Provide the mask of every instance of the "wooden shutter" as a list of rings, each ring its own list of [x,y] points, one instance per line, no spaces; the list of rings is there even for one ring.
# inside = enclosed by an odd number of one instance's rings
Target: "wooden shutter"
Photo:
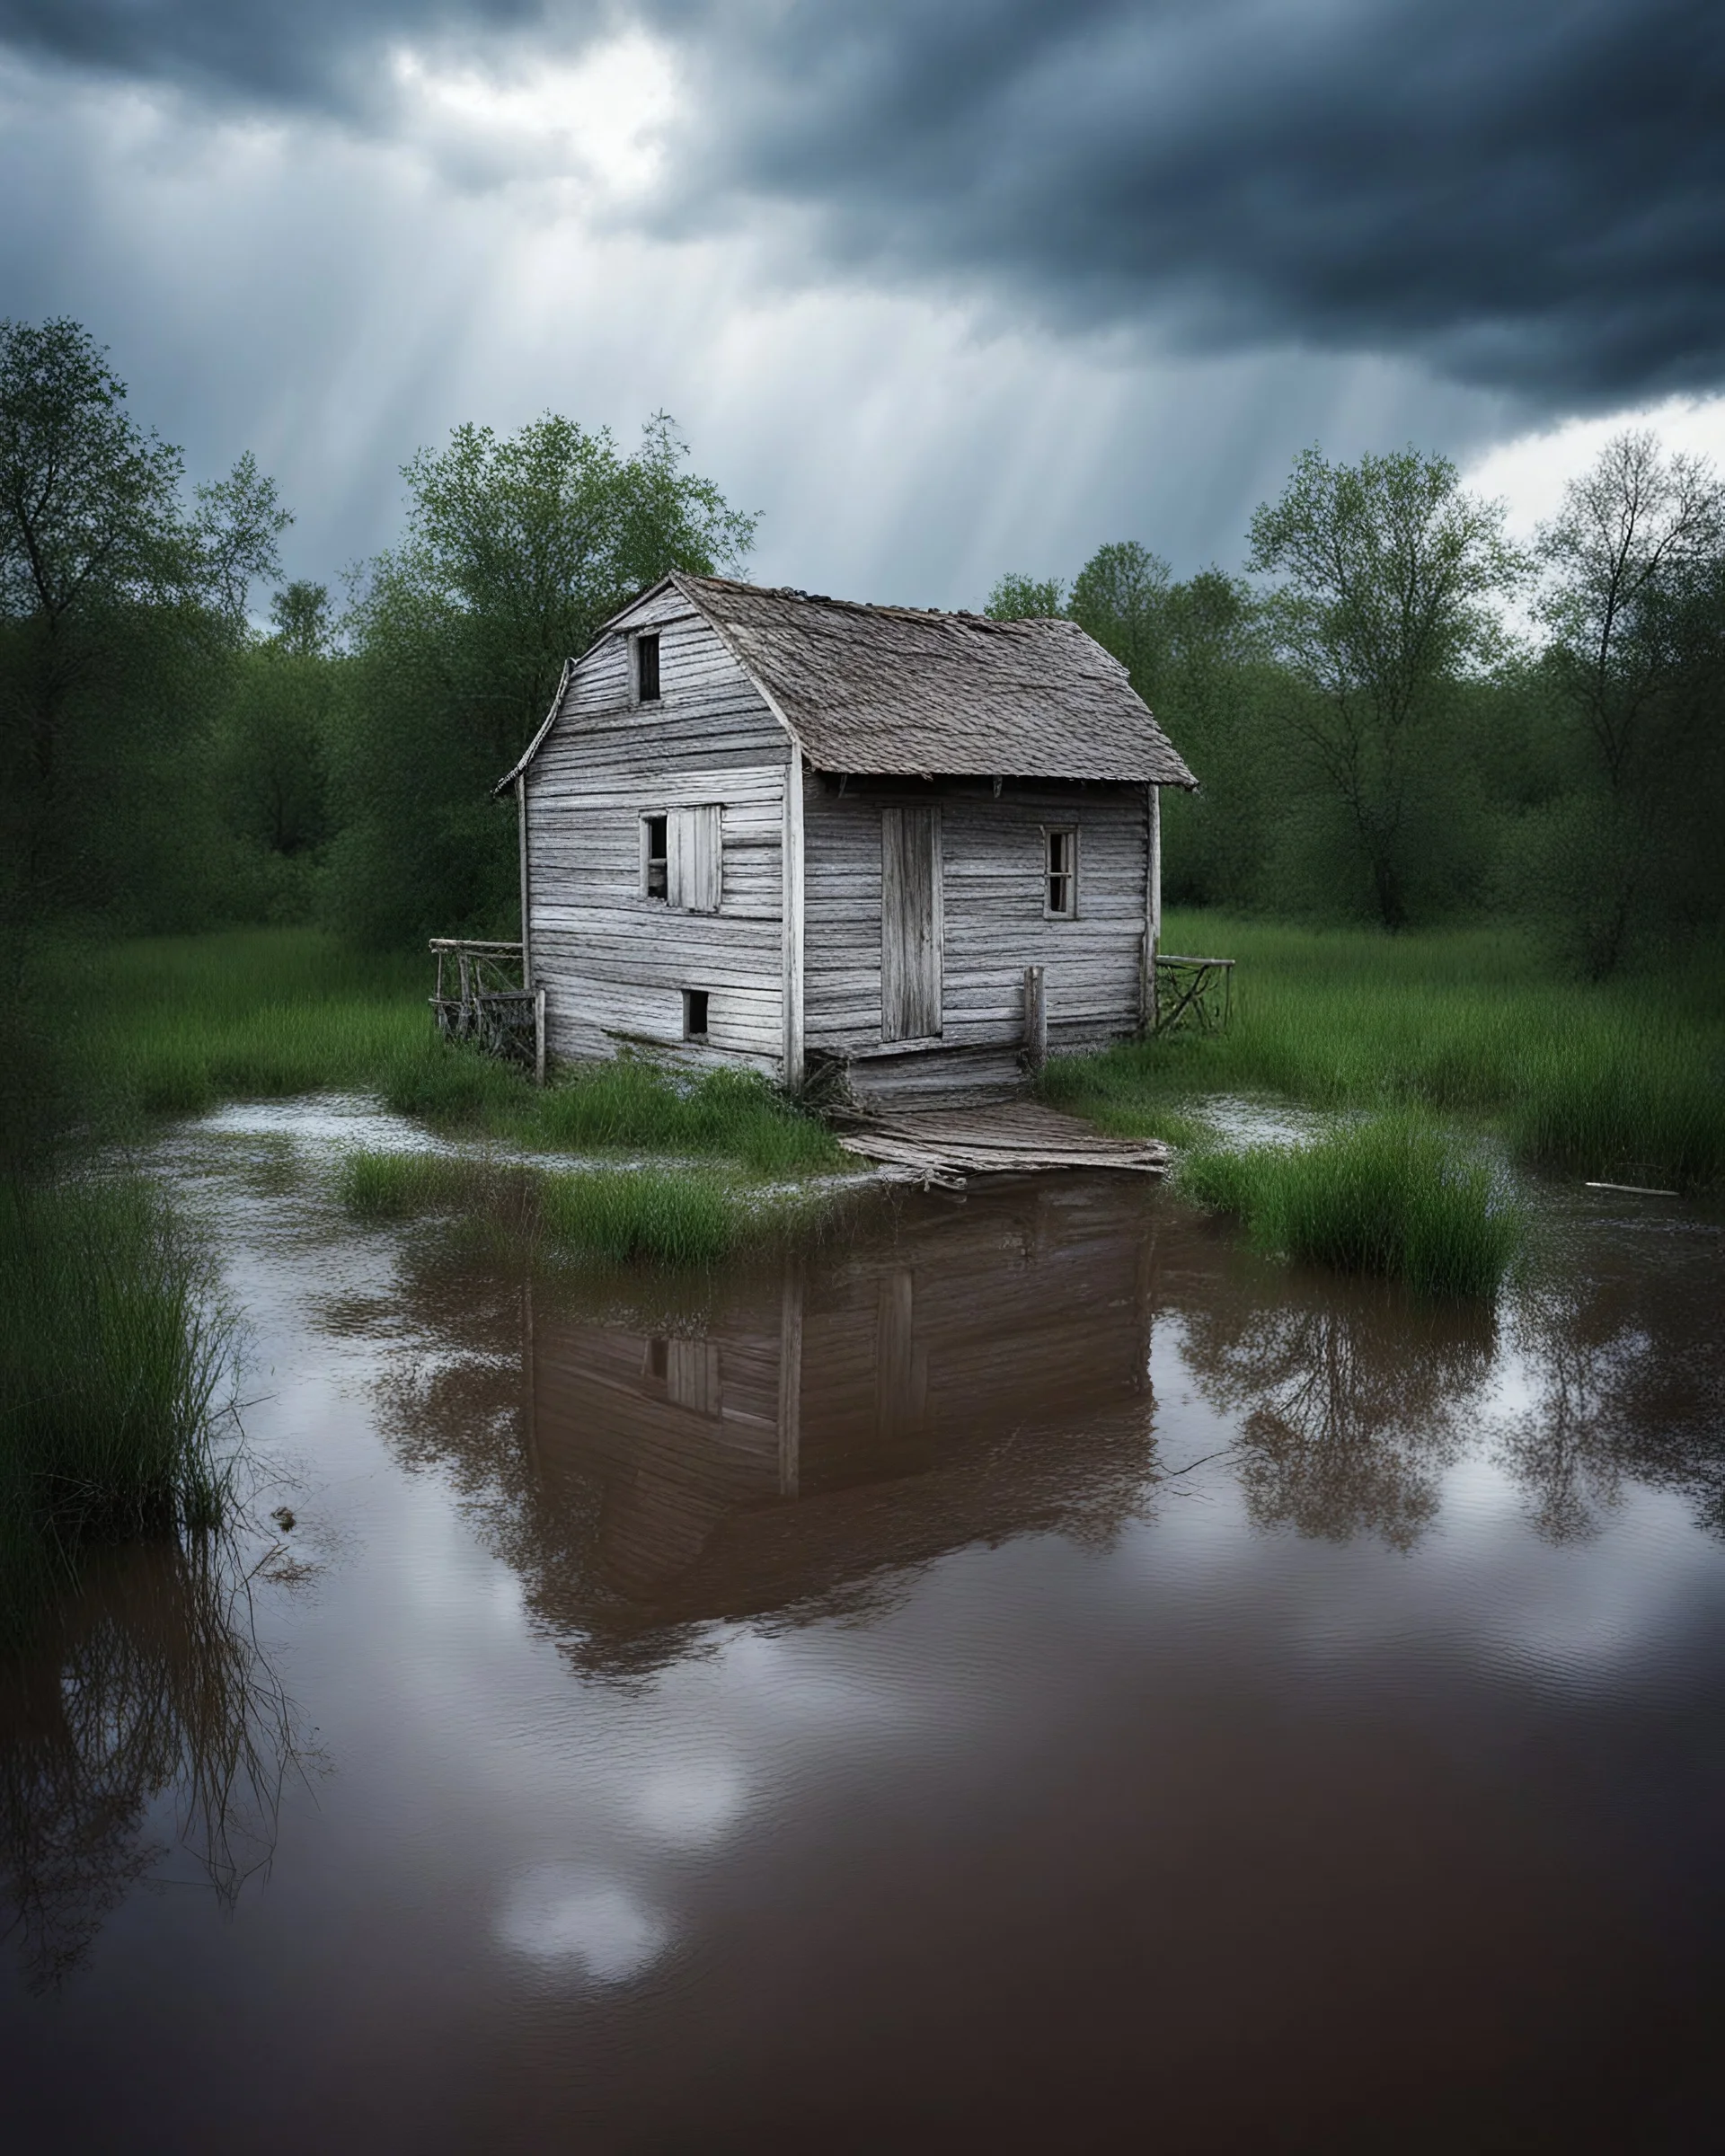
[[[690,912],[717,913],[721,906],[722,850],[721,809],[717,804],[670,811],[668,838],[668,898],[671,906]]]

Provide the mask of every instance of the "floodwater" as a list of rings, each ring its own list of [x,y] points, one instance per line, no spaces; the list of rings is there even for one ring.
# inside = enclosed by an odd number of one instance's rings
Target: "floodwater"
[[[144,1551],[102,1569],[0,1689],[0,1859],[15,1922],[0,1954],[0,2054],[7,2151],[1293,2151],[1698,2150],[1719,2131],[1725,1962],[1725,1348],[1721,1222],[1665,1200],[1547,1191],[1537,1270],[1492,1319],[1262,1263],[1151,1184],[1079,1176],[854,1201],[823,1237],[704,1287],[525,1272],[454,1232],[353,1229],[318,1165],[342,1133],[312,1106],[192,1127],[164,1152],[164,1171],[215,1226],[229,1294],[243,1312],[252,1524],[194,1563]]]

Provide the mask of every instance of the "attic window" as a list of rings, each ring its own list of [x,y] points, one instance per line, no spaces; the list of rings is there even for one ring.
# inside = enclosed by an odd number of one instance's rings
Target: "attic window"
[[[637,701],[643,703],[660,701],[659,654],[659,636],[655,632],[639,634],[634,641]]]
[[[1045,831],[1046,853],[1046,913],[1049,918],[1072,918],[1075,916],[1077,830],[1071,827],[1051,827]]]

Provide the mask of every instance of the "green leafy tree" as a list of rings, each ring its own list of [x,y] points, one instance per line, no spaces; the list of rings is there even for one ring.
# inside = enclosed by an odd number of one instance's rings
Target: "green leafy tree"
[[[1154,708],[1169,646],[1170,568],[1166,561],[1134,541],[1103,544],[1084,566],[1074,583],[1066,612],[1125,666],[1136,689]]]
[[[988,618],[1001,620],[1055,618],[1066,614],[1066,588],[1059,579],[1038,579],[1013,571],[1000,577],[991,590],[983,610]]]
[[[271,633],[251,641],[237,658],[217,733],[216,769],[226,824],[238,847],[236,903],[249,915],[279,921],[306,919],[314,909],[324,850],[332,831],[329,763],[346,662],[335,647],[327,587],[302,580],[284,587],[271,600]]]
[[[1405,926],[1427,850],[1438,839],[1442,819],[1430,812],[1445,781],[1441,732],[1457,683],[1491,665],[1504,647],[1498,600],[1521,579],[1525,565],[1503,533],[1503,508],[1464,491],[1452,462],[1411,449],[1334,466],[1315,447],[1302,453],[1279,501],[1261,507],[1252,520],[1250,570],[1280,579],[1266,603],[1266,625],[1295,687],[1280,714],[1314,795],[1338,813],[1342,841],[1361,871],[1376,916],[1391,931]]]
[[[1200,782],[1199,794],[1163,793],[1164,886],[1172,902],[1248,906],[1262,902],[1278,787],[1279,758],[1270,722],[1278,681],[1269,658],[1259,603],[1245,581],[1211,567],[1168,588],[1163,605],[1163,642],[1148,702]]]
[[[335,641],[328,586],[306,580],[296,580],[285,586],[272,596],[270,614],[273,640],[283,652],[296,658],[319,658],[330,655]]]
[[[441,451],[422,450],[407,464],[408,531],[401,546],[371,564],[349,619],[354,679],[336,738],[334,771],[342,829],[335,847],[331,896],[337,924],[371,941],[401,941],[429,929],[504,931],[517,913],[513,822],[490,800],[490,789],[542,721],[566,658],[584,651],[605,620],[672,567],[712,574],[742,565],[756,519],[730,508],[714,483],[686,469],[687,449],[663,412],[648,421],[635,453],[624,455],[608,430],[586,431],[568,418],[546,414],[511,437],[464,424]]]
[[[1663,452],[1656,437],[1644,429],[1614,437],[1588,472],[1569,484],[1560,515],[1541,529],[1537,549],[1546,574],[1538,610],[1551,637],[1545,661],[1570,720],[1574,783],[1537,825],[1532,857],[1536,892],[1547,919],[1594,978],[1615,970],[1636,928],[1650,925],[1694,879],[1685,874],[1696,845],[1717,847],[1717,835],[1694,832],[1694,812],[1719,761],[1719,594],[1725,555],[1725,487],[1706,460]]]
[[[181,910],[191,905],[205,855],[185,840],[203,802],[192,743],[206,721],[223,669],[243,636],[245,595],[252,578],[274,573],[276,540],[288,518],[249,456],[227,481],[199,490],[190,515],[181,502],[181,454],[132,420],[121,383],[86,330],[70,320],[37,324],[0,323],[0,776],[4,777],[7,908],[31,919],[75,910],[146,919],[170,890]]]

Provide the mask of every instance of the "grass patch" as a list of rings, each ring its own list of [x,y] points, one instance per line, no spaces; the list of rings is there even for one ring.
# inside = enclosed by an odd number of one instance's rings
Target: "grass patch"
[[[343,1205],[356,1219],[382,1223],[440,1215],[458,1215],[467,1231],[509,1248],[620,1264],[643,1263],[674,1269],[713,1266],[748,1245],[763,1241],[806,1209],[713,1171],[646,1167],[559,1173],[523,1164],[446,1155],[366,1152],[349,1155],[340,1171],[339,1191]]]
[[[212,1445],[212,1412],[229,1361],[226,1330],[209,1302],[204,1268],[156,1195],[139,1181],[0,1187],[0,1561],[5,1575],[0,1621],[10,1621],[44,1577],[69,1569],[86,1543],[215,1525],[222,1510],[224,1483]]]
[[[391,1108],[447,1131],[505,1139],[526,1149],[677,1154],[732,1161],[756,1174],[781,1177],[836,1170],[848,1163],[827,1130],[751,1073],[718,1072],[690,1079],[633,1058],[569,1069],[541,1091],[518,1068],[433,1036],[427,1003],[430,976],[423,957],[356,954],[320,931],[244,930],[194,938],[142,940],[102,947],[81,965],[78,1060],[99,1076],[102,1118],[122,1126],[142,1115],[199,1112],[228,1099],[279,1097],[325,1089],[380,1092]]]
[[[1095,1056],[1056,1059],[1044,1076],[1045,1097],[1121,1135],[1150,1135],[1190,1143],[1193,1105],[1216,1092],[1273,1093],[1325,1109],[1380,1109],[1400,1106],[1497,1119],[1524,1161],[1594,1174],[1703,1185],[1725,1180],[1725,968],[1707,958],[1650,978],[1596,986],[1552,979],[1531,941],[1512,931],[1452,931],[1394,938],[1361,932],[1320,932],[1175,913],[1165,923],[1164,946],[1236,957],[1234,1021],[1229,1033],[1125,1045]]]
[[[1521,1243],[1523,1221],[1486,1164],[1462,1156],[1453,1140],[1419,1114],[1403,1110],[1347,1127],[1307,1145],[1196,1150],[1180,1162],[1176,1184],[1185,1194],[1243,1221],[1254,1244],[1267,1253],[1397,1279],[1429,1299],[1495,1295]]]
[[[822,1122],[800,1110],[754,1073],[712,1072],[693,1079],[633,1058],[573,1067],[541,1091],[509,1066],[478,1054],[428,1039],[390,1070],[384,1091],[388,1106],[442,1128],[500,1137],[529,1149],[678,1154],[730,1159],[758,1174],[783,1176],[836,1170],[849,1162]]]
[[[402,958],[355,954],[318,931],[239,930],[199,937],[142,939],[102,946],[69,968],[76,982],[78,1057],[93,1076],[98,1114],[118,1123],[145,1114],[199,1112],[228,1099],[279,1097],[322,1089],[370,1090],[423,1039],[429,1024],[423,966]]]
[[[648,1149],[735,1159],[759,1174],[785,1175],[836,1169],[850,1162],[822,1122],[796,1109],[754,1074],[717,1072],[687,1084],[639,1061],[624,1061],[579,1070],[535,1098],[535,1133],[538,1143],[569,1148]]]
[[[339,1173],[339,1196],[343,1206],[356,1219],[373,1222],[394,1221],[454,1208],[483,1194],[497,1177],[484,1163],[467,1162],[445,1155],[363,1151],[350,1153],[343,1160]]]
[[[539,1195],[540,1216],[550,1241],[584,1254],[615,1263],[642,1262],[678,1268],[717,1264],[749,1238],[758,1218],[735,1189],[712,1176],[647,1170],[543,1177]]]

